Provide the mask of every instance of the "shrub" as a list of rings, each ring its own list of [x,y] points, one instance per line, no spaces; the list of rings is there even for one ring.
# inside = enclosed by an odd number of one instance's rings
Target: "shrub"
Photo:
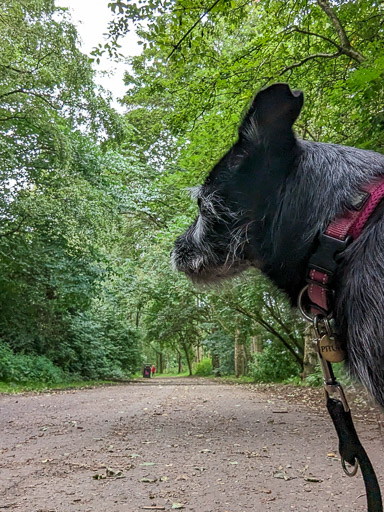
[[[207,376],[212,375],[213,371],[212,362],[212,360],[208,358],[205,358],[195,366],[195,374],[201,376]]]
[[[219,362],[219,367],[214,369],[214,373],[218,375],[230,375],[234,373],[234,341],[232,337],[222,331],[219,330],[214,332],[208,337],[201,342],[207,350],[211,356],[216,356]]]
[[[36,381],[53,384],[66,380],[67,375],[50,360],[44,356],[39,356],[20,354],[14,354],[12,350],[0,340],[0,380],[7,382],[24,383],[32,381]]]
[[[256,382],[281,382],[299,375],[300,371],[300,367],[290,352],[289,352],[278,343],[269,342],[266,346],[263,352],[255,354],[253,362],[250,363],[250,372]]]

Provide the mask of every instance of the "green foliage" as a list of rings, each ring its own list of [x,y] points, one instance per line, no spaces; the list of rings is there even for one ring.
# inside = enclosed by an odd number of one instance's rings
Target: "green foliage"
[[[90,378],[121,377],[132,373],[138,364],[138,337],[126,318],[127,308],[107,295],[114,277],[118,274],[119,259],[110,253],[122,231],[120,204],[126,194],[125,175],[116,171],[115,163],[123,157],[115,150],[126,128],[122,119],[109,105],[107,96],[94,84],[94,74],[87,57],[79,51],[77,33],[63,9],[56,8],[53,0],[27,0],[23,3],[6,0],[0,5],[0,40],[2,48],[0,64],[0,210],[2,221],[0,232],[0,330],[3,341],[3,356],[11,362],[3,371],[2,379],[56,381],[62,379],[61,370]],[[123,283],[115,277],[121,288]]]
[[[214,373],[221,376],[228,375],[233,375],[235,370],[234,363],[234,338],[227,333],[220,330],[213,330],[213,332],[206,337],[202,342],[203,345],[210,354],[216,357],[219,363],[218,367],[213,370]]]
[[[278,344],[272,343],[268,343],[263,352],[255,354],[253,362],[250,364],[251,368],[251,373],[256,382],[282,382],[288,379],[299,375],[300,369],[291,354],[286,350],[282,349]]]
[[[213,356],[225,359],[226,347],[241,337],[240,345],[250,360],[250,337],[260,336],[271,341],[258,356],[254,373],[259,380],[284,379],[297,376],[303,362],[303,324],[292,312],[283,295],[256,273],[218,291],[193,291],[174,277],[164,273],[164,261],[159,254],[170,249],[172,237],[181,232],[193,219],[195,211],[186,200],[185,187],[201,183],[208,171],[234,140],[242,113],[257,89],[276,81],[289,81],[292,88],[301,87],[306,93],[306,106],[295,128],[302,138],[383,149],[382,107],[384,96],[382,76],[384,5],[365,1],[361,2],[320,0],[316,2],[270,0],[259,2],[238,0],[217,2],[205,0],[198,3],[152,0],[145,3],[112,2],[116,17],[110,28],[109,51],[133,21],[141,39],[143,50],[141,55],[131,59],[132,71],[126,75],[127,93],[124,101],[128,108],[127,119],[139,130],[135,140],[140,140],[141,154],[161,163],[162,175],[157,198],[173,198],[170,209],[150,204],[150,218],[166,222],[155,229],[158,237],[149,244],[143,241],[141,265],[145,268],[145,282],[150,282],[148,300],[141,303],[148,339],[160,338],[159,344],[175,347],[211,338],[218,326],[228,338],[204,347]],[[160,336],[156,328],[161,323]]]
[[[315,373],[308,375],[305,380],[305,384],[312,387],[318,387],[322,386],[323,382],[323,377],[321,372],[320,367],[318,367]]]
[[[320,0],[316,2],[268,0],[261,2],[237,0],[210,1],[152,0],[145,2],[114,1],[109,4],[115,15],[105,48],[100,44],[93,53],[98,60],[104,49],[113,57],[119,57],[118,39],[134,24],[142,44],[142,55],[132,58],[130,71],[125,76],[127,113],[123,118],[110,107],[108,95],[96,86],[90,60],[79,51],[77,33],[65,10],[55,6],[54,0],[3,1],[0,8],[0,210],[2,221],[0,232],[0,380],[20,382],[31,378],[53,383],[71,374],[91,379],[123,378],[139,370],[145,355],[153,359],[160,354],[175,368],[182,362],[191,373],[196,350],[203,350],[205,357],[197,371],[214,372],[234,374],[234,345],[250,365],[253,377],[260,381],[297,379],[303,362],[303,324],[280,292],[256,271],[217,289],[198,289],[170,270],[169,255],[174,240],[193,220],[197,210],[185,189],[200,182],[233,141],[241,115],[256,90],[274,81],[287,81],[306,92],[306,106],[295,128],[301,137],[383,150],[383,114],[384,12],[382,3]],[[260,342],[253,357],[255,339]]]
[[[22,354],[16,354],[0,340],[0,381],[16,383],[25,383],[31,381],[37,381],[52,384],[59,383],[67,378],[63,370],[54,365],[46,356],[34,356]]]
[[[202,376],[209,376],[213,374],[212,360],[208,358],[203,358],[200,362],[196,364],[194,371],[195,375]]]

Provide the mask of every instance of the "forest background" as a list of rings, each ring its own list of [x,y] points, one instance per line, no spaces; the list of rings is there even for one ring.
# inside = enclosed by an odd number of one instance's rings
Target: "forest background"
[[[384,151],[384,2],[342,0],[164,0],[113,1],[108,4],[114,15],[106,38],[94,49],[92,59],[81,53],[78,35],[67,10],[52,0],[3,0],[0,6],[0,213],[0,380],[7,387],[39,382],[48,385],[84,380],[124,379],[140,371],[144,362],[156,363],[158,371],[241,376],[246,375],[257,381],[317,381],[317,373],[303,323],[286,301],[285,296],[255,270],[217,289],[197,289],[170,268],[169,254],[175,239],[194,219],[197,209],[187,189],[198,184],[235,139],[238,123],[257,89],[280,80],[305,91],[306,105],[295,127],[299,137]],[[111,95],[96,84],[93,63],[103,55],[121,60],[119,39],[131,29],[136,30],[143,53],[129,59],[125,80],[124,115],[111,108]]]

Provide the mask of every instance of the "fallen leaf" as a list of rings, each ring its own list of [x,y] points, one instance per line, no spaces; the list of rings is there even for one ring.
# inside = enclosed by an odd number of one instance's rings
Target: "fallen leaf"
[[[109,477],[120,477],[120,478],[124,477],[124,476],[121,470],[115,470],[111,468],[107,467],[106,470],[106,476]]]
[[[157,482],[157,478],[155,477],[151,478],[147,477],[145,477],[140,480],[140,481],[144,483],[153,483]]]
[[[316,477],[312,477],[308,476],[303,478],[305,479],[304,480],[308,482],[310,482],[319,483],[323,481],[322,479]]]
[[[180,503],[173,503],[172,505],[172,509],[180,509],[184,508],[184,505]]]
[[[291,476],[290,478],[287,474],[280,472],[274,473],[274,478],[283,479],[286,481],[291,480]]]

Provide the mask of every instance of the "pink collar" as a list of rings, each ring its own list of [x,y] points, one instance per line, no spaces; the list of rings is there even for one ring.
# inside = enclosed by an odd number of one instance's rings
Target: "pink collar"
[[[310,308],[312,314],[320,314],[324,316],[329,316],[332,308],[331,297],[333,292],[329,285],[338,266],[337,257],[351,242],[359,237],[365,225],[377,206],[384,196],[384,177],[380,177],[371,184],[363,186],[352,208],[345,211],[331,222],[323,233],[318,236],[319,245],[309,260],[308,269],[308,288],[307,293],[311,303]]]

